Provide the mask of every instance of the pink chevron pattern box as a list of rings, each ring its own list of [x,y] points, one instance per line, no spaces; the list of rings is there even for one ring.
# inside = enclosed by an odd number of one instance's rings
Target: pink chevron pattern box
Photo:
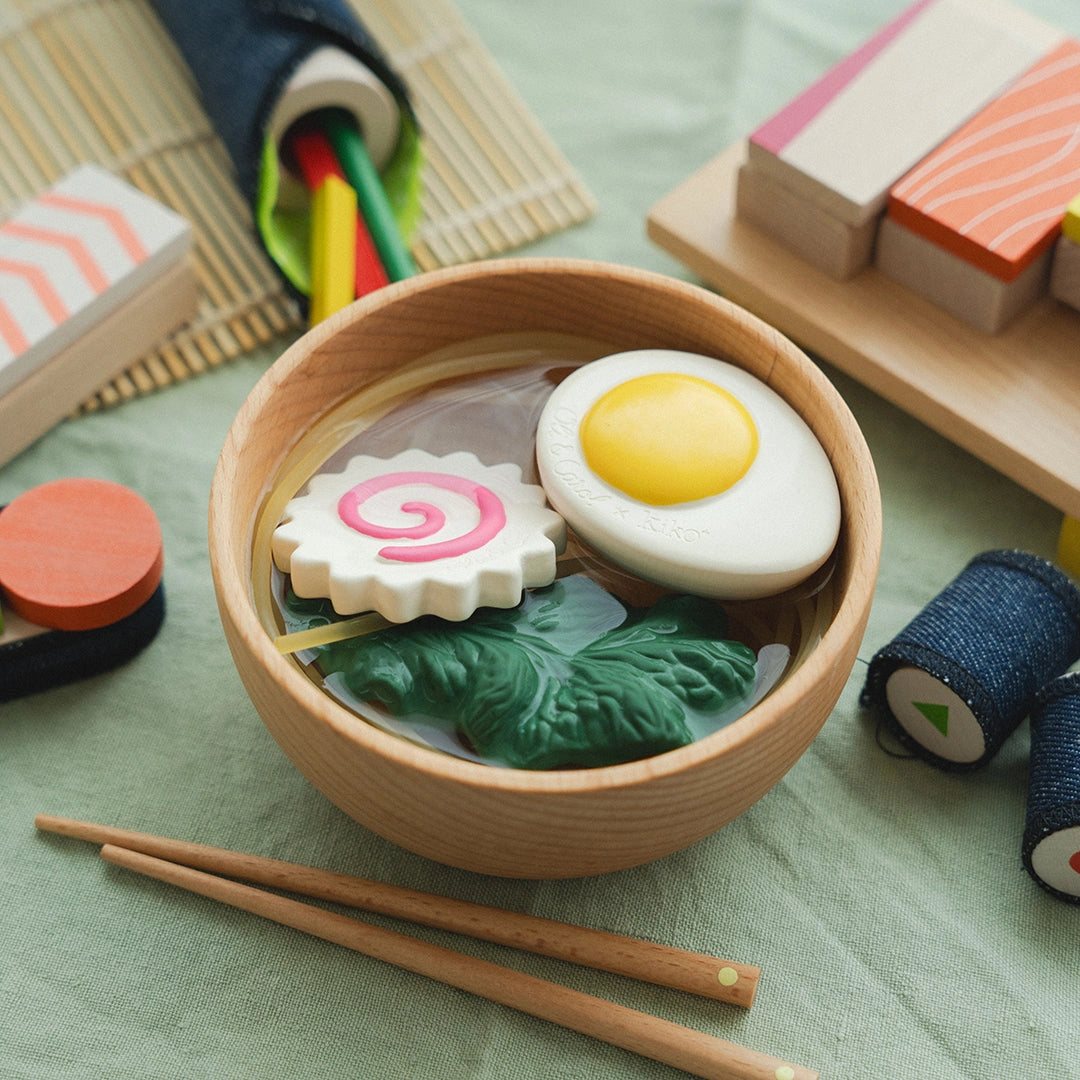
[[[192,230],[187,220],[98,165],[82,165],[0,223],[0,395],[9,391],[185,257],[192,244]]]
[[[861,225],[884,209],[890,187],[965,121],[1064,39],[1062,32],[1003,0],[918,0],[883,29],[755,131],[750,138],[749,163],[836,218],[852,226]]]

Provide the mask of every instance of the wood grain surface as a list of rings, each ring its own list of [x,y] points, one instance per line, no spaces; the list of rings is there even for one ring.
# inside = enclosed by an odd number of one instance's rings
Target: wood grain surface
[[[326,320],[285,353],[254,388],[227,437],[212,488],[210,528],[211,563],[225,632],[242,679],[261,717],[294,763],[333,802],[377,833],[430,858],[481,872],[531,878],[581,876],[647,862],[709,835],[753,804],[793,765],[824,723],[850,674],[868,613],[880,548],[880,506],[876,478],[863,436],[833,386],[790,342],[760,320],[700,288],[655,274],[580,261],[521,259],[437,271],[390,287]],[[491,334],[541,330],[610,340],[614,350],[663,346],[718,356],[750,369],[799,410],[819,438],[838,474],[843,520],[834,578],[837,611],[821,640],[783,683],[736,723],[696,743],[654,758],[606,768],[541,772],[486,767],[398,739],[344,710],[274,646],[272,630],[261,624],[252,601],[252,540],[257,516],[305,431],[333,406],[406,363],[444,346]]]
[[[997,336],[981,333],[870,268],[847,282],[834,281],[734,214],[735,178],[746,148],[736,142],[662,198],[649,212],[649,236],[712,286],[766,320],[807,349],[830,362],[1027,489],[1074,517],[1080,515],[1080,367],[1076,362],[1080,331],[1080,313],[1046,297]]]

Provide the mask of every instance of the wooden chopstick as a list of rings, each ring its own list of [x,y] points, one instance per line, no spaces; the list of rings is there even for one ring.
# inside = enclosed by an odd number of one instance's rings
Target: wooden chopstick
[[[100,850],[105,860],[255,914],[513,1008],[711,1080],[817,1080],[818,1073],[683,1026],[511,969],[225,878],[107,843]]]
[[[745,1007],[752,1005],[761,969],[630,937],[417,891],[334,872],[124,829],[41,814],[34,819],[38,829],[94,843],[115,845],[202,870],[435,927]]]

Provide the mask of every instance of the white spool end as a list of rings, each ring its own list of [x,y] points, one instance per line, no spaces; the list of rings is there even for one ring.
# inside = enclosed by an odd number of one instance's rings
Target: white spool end
[[[289,128],[304,115],[323,108],[340,107],[353,115],[363,135],[366,148],[376,168],[381,169],[389,160],[397,144],[400,131],[400,110],[391,92],[371,70],[355,57],[340,48],[325,46],[312,52],[297,68],[276,102],[268,122],[268,135],[278,147]]]
[[[1072,826],[1049,834],[1034,847],[1031,854],[1032,870],[1047,886],[1069,896],[1080,897],[1080,826]]]
[[[954,691],[928,672],[912,666],[897,668],[887,679],[885,690],[888,707],[902,728],[919,744],[942,759],[959,764],[966,764],[980,760],[986,754],[986,741],[983,728],[969,706]]]

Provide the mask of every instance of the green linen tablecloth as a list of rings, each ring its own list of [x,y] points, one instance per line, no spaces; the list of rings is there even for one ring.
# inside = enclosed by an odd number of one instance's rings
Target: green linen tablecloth
[[[1020,867],[1029,738],[1024,726],[987,770],[959,778],[883,753],[857,700],[868,660],[979,551],[1015,546],[1052,558],[1061,515],[850,379],[825,366],[865,431],[880,474],[886,524],[879,587],[857,666],[822,733],[786,779],[747,813],[712,837],[654,864],[598,878],[558,882],[503,881],[443,867],[398,849],[348,819],[302,779],[266,732],[235,674],[216,613],[207,558],[206,507],[216,457],[236,409],[279,350],[265,350],[194,380],[57,428],[0,471],[0,504],[50,478],[90,474],[130,485],[153,505],[164,527],[168,612],[162,633],[139,658],[110,674],[0,707],[0,1079],[205,1080],[557,1080],[675,1080],[675,1070],[100,862],[92,846],[35,833],[33,815],[46,811],[305,862],[760,964],[765,973],[750,1012],[428,930],[418,934],[820,1070],[826,1080],[890,1077],[1040,1080],[1077,1075],[1080,1046],[1080,910],[1043,894]],[[526,252],[607,260],[690,278],[690,274],[644,238],[645,213],[661,195],[758,123],[898,11],[900,0],[548,0],[539,4],[459,0],[461,11],[599,200],[597,219]],[[1071,0],[1024,0],[1025,8],[1079,34],[1080,11]]]

